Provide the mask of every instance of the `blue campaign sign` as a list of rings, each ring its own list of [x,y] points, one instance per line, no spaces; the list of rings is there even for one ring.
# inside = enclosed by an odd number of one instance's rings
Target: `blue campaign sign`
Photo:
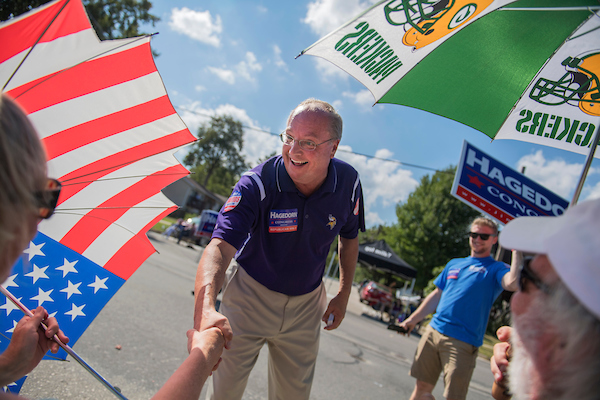
[[[465,141],[453,185],[451,194],[467,204],[481,211],[500,222],[505,223],[519,216],[556,216],[562,214],[568,206],[568,202],[556,194],[483,152]]]
[[[199,217],[197,225],[197,229],[194,236],[202,237],[211,238],[213,232],[217,221],[218,212],[213,210],[203,210],[200,217]]]

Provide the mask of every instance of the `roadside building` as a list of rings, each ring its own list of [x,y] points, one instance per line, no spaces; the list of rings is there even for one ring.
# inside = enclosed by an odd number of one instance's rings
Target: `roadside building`
[[[169,215],[174,218],[183,218],[188,213],[199,215],[204,209],[218,211],[226,201],[227,197],[216,194],[210,191],[192,179],[188,176],[174,182],[166,187],[162,190],[163,194],[180,208]]]

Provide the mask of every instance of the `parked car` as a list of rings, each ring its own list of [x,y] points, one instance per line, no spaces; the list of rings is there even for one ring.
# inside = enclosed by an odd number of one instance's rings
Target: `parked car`
[[[357,283],[358,287],[357,289],[359,294],[359,297],[362,291],[366,284],[367,285],[370,281],[367,279],[365,279],[358,284]]]
[[[393,302],[393,297],[390,289],[383,285],[377,283],[373,281],[370,281],[361,288],[360,293],[360,301],[374,308],[379,310],[389,307]]]

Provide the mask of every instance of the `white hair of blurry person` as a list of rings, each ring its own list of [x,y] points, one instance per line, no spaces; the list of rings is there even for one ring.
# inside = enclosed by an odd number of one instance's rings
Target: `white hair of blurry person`
[[[511,339],[514,354],[509,365],[509,384],[514,400],[530,399],[534,392],[538,399],[569,400],[592,400],[600,397],[600,198],[577,204],[558,217],[520,217],[507,224],[500,235],[500,242],[503,247],[529,253],[545,255],[560,279],[551,285],[548,293],[539,290],[527,307],[527,311],[519,315],[512,314],[513,331]]]
[[[0,99],[0,256],[1,271],[4,277],[4,269],[9,269],[30,239],[30,229],[27,225],[33,214],[37,215],[38,209],[35,195],[46,187],[46,157],[45,152],[34,128],[23,110],[11,99],[3,93]]]

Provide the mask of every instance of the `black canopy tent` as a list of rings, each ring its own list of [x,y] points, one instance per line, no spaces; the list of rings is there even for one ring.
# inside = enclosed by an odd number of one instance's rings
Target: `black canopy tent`
[[[393,274],[407,280],[414,280],[417,275],[416,269],[411,266],[399,257],[384,240],[378,240],[380,241],[365,243],[359,245],[359,254],[358,259],[363,262],[379,270]]]
[[[396,275],[406,280],[411,280],[410,293],[413,290],[417,274],[416,269],[411,266],[399,257],[383,239],[379,241],[359,244],[359,252],[358,261],[378,270]],[[331,258],[325,277],[333,277],[337,275],[338,264],[332,272],[332,268],[335,257],[335,252]]]

